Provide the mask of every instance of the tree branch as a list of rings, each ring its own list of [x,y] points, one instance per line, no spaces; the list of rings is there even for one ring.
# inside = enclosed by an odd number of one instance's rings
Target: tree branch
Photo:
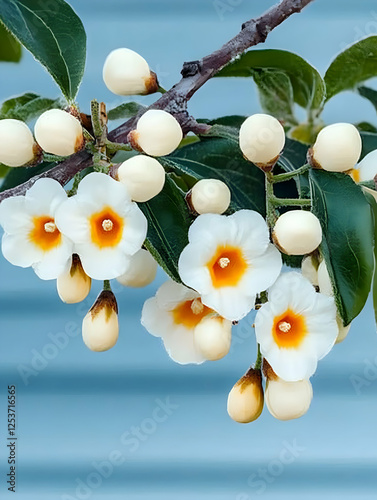
[[[184,132],[192,131],[196,133],[202,133],[209,129],[207,125],[198,123],[187,111],[187,103],[195,93],[199,89],[210,79],[234,58],[249,48],[265,41],[269,33],[294,13],[297,13],[314,0],[283,0],[256,19],[252,19],[243,24],[240,32],[219,49],[197,61],[183,63],[182,76],[180,81],[164,94],[153,104],[147,109],[162,109],[174,115],[181,125]],[[78,172],[92,164],[92,157],[90,153],[84,151],[74,155],[48,171],[32,178],[28,181],[18,186],[0,193],[0,202],[9,197],[23,194],[40,178],[47,177],[55,179],[64,185]],[[109,139],[114,142],[127,142],[127,134],[135,128],[139,116],[135,116],[109,133]]]

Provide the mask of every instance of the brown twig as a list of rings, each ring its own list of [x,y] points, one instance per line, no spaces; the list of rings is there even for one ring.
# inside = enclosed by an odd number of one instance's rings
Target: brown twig
[[[265,41],[269,33],[294,13],[297,13],[314,0],[283,0],[256,19],[252,19],[243,24],[241,31],[219,49],[198,61],[184,63],[181,73],[182,77],[180,81],[158,99],[149,109],[163,109],[174,115],[181,125],[184,132],[192,131],[197,134],[205,132],[209,127],[204,124],[199,124],[187,111],[187,103],[195,93],[199,89],[228,63],[249,48]],[[8,197],[24,194],[39,178],[48,177],[55,179],[63,185],[69,181],[75,174],[92,164],[92,156],[86,152],[81,152],[74,155],[50,170],[34,177],[28,181],[18,186],[0,193],[0,202]],[[109,139],[114,142],[126,142],[128,133],[133,130],[139,117],[135,116],[109,133]]]

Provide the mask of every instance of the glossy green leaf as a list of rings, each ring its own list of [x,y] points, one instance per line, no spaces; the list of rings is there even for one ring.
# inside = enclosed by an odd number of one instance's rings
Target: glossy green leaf
[[[19,185],[27,181],[33,177],[49,170],[57,164],[55,163],[44,162],[34,167],[24,167],[10,168],[0,186],[0,192],[10,189]]]
[[[374,258],[373,254],[374,236],[372,214],[368,203],[361,189],[348,175],[311,169],[309,176],[312,192],[313,212],[320,220],[323,232],[321,251],[325,259],[334,290],[337,307],[345,325],[349,324],[362,310],[369,295],[374,267]]]
[[[377,133],[377,129],[375,126],[368,122],[363,121],[356,124],[355,125],[359,132],[366,132]]]
[[[219,138],[209,138],[178,150],[168,157],[159,159],[167,169],[172,169],[176,174],[182,173],[187,174],[197,179],[204,178],[214,178],[219,179],[226,183],[231,190],[232,198],[232,208],[236,210],[242,208],[253,209],[265,216],[265,202],[264,175],[261,170],[243,158],[237,142],[229,139]]]
[[[132,117],[145,110],[146,107],[136,102],[127,102],[120,105],[108,111],[107,115],[109,120],[123,119],[127,119]]]
[[[263,110],[289,125],[297,124],[297,120],[294,115],[294,96],[292,84],[289,76],[285,73],[280,71],[264,69],[254,71],[253,77],[259,91],[259,97],[261,106]]]
[[[3,179],[7,174],[10,171],[11,167],[9,167],[3,164],[0,164],[0,179]]]
[[[261,74],[268,72],[270,81],[273,74],[278,75],[284,74],[286,76],[285,83],[285,89],[280,96],[283,100],[290,95],[290,90],[287,90],[287,82],[289,79],[293,94],[293,101],[302,107],[308,110],[316,110],[321,108],[325,95],[325,85],[318,71],[303,59],[299,56],[288,51],[267,49],[265,50],[252,50],[244,54],[239,58],[229,64],[219,72],[216,76],[221,77],[255,77],[257,74],[257,80],[261,78]],[[281,76],[277,76],[273,82],[271,92],[275,89],[279,81],[282,82]],[[265,78],[262,83],[266,86],[267,78]]]
[[[308,147],[301,142],[286,138],[286,141],[284,149],[278,161],[278,165],[286,172],[291,172],[298,169],[307,163],[306,159]],[[294,177],[299,195],[304,198],[310,196],[310,187],[307,173]]]
[[[361,86],[357,88],[358,93],[363,97],[370,101],[373,106],[377,112],[377,91],[368,87],[362,86]]]
[[[9,62],[19,62],[22,55],[22,51],[21,46],[17,40],[13,36],[5,27],[0,21],[0,61]]]
[[[377,324],[377,206],[376,199],[372,195],[368,193],[364,193],[370,205],[373,217],[374,227],[374,255],[375,267],[373,275],[373,286],[372,284],[373,301],[375,316],[375,320]]]
[[[331,64],[326,72],[324,79],[326,85],[327,101],[335,95],[343,91],[354,89],[359,85],[370,78],[377,76],[377,36],[371,36],[354,44],[338,55]]]
[[[145,203],[140,203],[139,206],[148,220],[148,232],[145,244],[148,249],[158,263],[173,280],[181,282],[178,271],[178,259],[183,249],[188,243],[188,230],[191,221],[188,208],[184,198],[184,194],[181,190],[174,182],[171,177],[167,174],[165,185],[160,194]]]
[[[0,2],[0,19],[13,34],[51,74],[68,101],[73,101],[76,95],[84,73],[86,53],[86,35],[82,22],[71,7],[63,0],[9,0]]]
[[[377,133],[365,132],[360,132],[360,133],[362,140],[362,150],[360,159],[364,158],[365,154],[366,155],[377,148]]]
[[[2,104],[0,108],[0,119],[8,118],[21,120],[26,122],[38,116],[46,110],[54,108],[60,108],[61,104],[59,99],[55,99],[45,98],[33,93],[27,93],[22,95],[9,99]]]

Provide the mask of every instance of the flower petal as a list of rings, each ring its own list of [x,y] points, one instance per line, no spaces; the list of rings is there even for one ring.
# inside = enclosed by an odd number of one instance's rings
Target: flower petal
[[[28,239],[24,233],[8,235],[10,234],[4,233],[2,240],[2,252],[4,256],[11,264],[24,268],[30,267],[36,262],[40,261],[43,256],[43,252],[35,247]]]
[[[32,187],[25,193],[25,205],[27,212],[31,215],[50,215],[53,217],[59,205],[67,199],[67,195],[63,187],[55,180],[48,178],[43,178],[36,181]]]
[[[30,231],[33,227],[32,218],[25,206],[25,196],[17,196],[6,199],[0,203],[0,225],[3,227],[5,232],[9,234],[26,233]]]
[[[45,280],[57,279],[61,275],[69,271],[71,264],[73,249],[73,243],[67,238],[63,237],[60,245],[52,250],[44,253],[42,258],[40,261],[33,264],[33,269],[39,278]]]
[[[200,352],[196,348],[194,344],[194,336],[193,334],[194,330],[189,330],[181,326],[179,326],[166,334],[163,338],[164,345],[170,357],[176,362],[180,364],[201,364],[206,360]]]
[[[77,197],[94,211],[98,211],[98,207],[102,207],[104,205],[109,205],[116,211],[121,210],[125,203],[130,203],[131,200],[127,190],[123,184],[115,180],[108,175],[101,173],[95,172],[86,176],[80,183],[77,192]]]
[[[81,260],[83,268],[86,274],[93,279],[98,280],[102,280],[113,279],[125,273],[127,270],[130,263],[130,256],[124,253],[119,247],[113,248],[107,248],[101,249],[89,243],[82,244],[76,244],[75,249]]]

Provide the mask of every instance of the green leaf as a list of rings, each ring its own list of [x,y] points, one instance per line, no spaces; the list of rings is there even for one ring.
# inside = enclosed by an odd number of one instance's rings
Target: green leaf
[[[323,232],[321,251],[325,260],[333,286],[337,307],[345,325],[349,324],[362,310],[369,295],[374,267],[374,260],[373,251],[374,239],[373,222],[370,207],[360,187],[348,175],[312,169],[309,175],[312,192],[313,212],[320,220]]]
[[[255,70],[253,77],[259,91],[259,97],[261,106],[263,110],[289,125],[297,124],[297,120],[294,115],[294,96],[292,84],[290,78],[286,73],[279,71],[267,69],[261,69],[259,70]]]
[[[10,189],[19,185],[27,181],[34,176],[47,171],[54,167],[57,164],[45,162],[33,167],[24,167],[10,168],[3,181],[0,187],[0,192]]]
[[[286,141],[284,149],[278,161],[278,165],[286,172],[291,172],[301,167],[306,164],[306,158],[308,147],[300,142],[295,140],[286,138]],[[308,177],[308,173],[301,175],[294,178],[299,196],[305,198],[310,196],[310,189]],[[279,187],[279,183],[278,185],[275,187]],[[286,197],[290,197],[287,194]]]
[[[374,225],[374,257],[375,267],[373,275],[373,283],[372,287],[373,297],[373,301],[375,316],[375,320],[377,324],[377,206],[376,199],[370,193],[364,193],[370,205],[372,213]]]
[[[363,97],[370,101],[374,107],[377,112],[377,91],[368,87],[364,86],[361,86],[357,88],[358,93]]]
[[[355,89],[361,83],[377,75],[377,36],[371,36],[354,44],[338,55],[331,64],[326,72],[324,79],[326,85],[327,101],[340,92],[347,90]]]
[[[3,179],[7,174],[10,171],[11,167],[9,167],[3,164],[0,164],[0,179]]]
[[[376,149],[377,149],[377,133],[365,132],[360,132],[360,133],[362,140],[362,150],[360,159],[364,158],[367,154]]]
[[[129,103],[124,103],[108,111],[107,115],[109,120],[124,119],[130,118],[145,110],[146,107],[136,102],[127,102]]]
[[[239,58],[229,64],[219,72],[216,76],[221,77],[250,77],[256,78],[256,84],[263,78],[263,86],[266,86],[269,80],[272,87],[271,94],[283,80],[280,75],[285,74],[285,89],[281,90],[279,95],[275,99],[282,99],[278,106],[280,110],[289,105],[285,110],[292,109],[292,103],[287,101],[290,96],[292,88],[293,97],[293,101],[302,107],[308,110],[316,110],[321,109],[325,94],[325,85],[318,71],[303,59],[297,55],[288,51],[267,49],[265,50],[253,50],[244,54]],[[273,111],[273,105],[269,103],[269,112]],[[291,89],[286,84],[290,81]],[[275,75],[275,79],[273,80],[271,75]],[[268,73],[267,77],[261,76]],[[266,94],[266,88],[262,90]],[[293,113],[289,111],[288,116]]]
[[[9,99],[2,104],[0,110],[0,119],[18,119],[26,122],[38,116],[46,110],[61,107],[61,103],[59,99],[53,99],[45,98],[33,93],[27,93],[22,95]]]
[[[377,133],[377,129],[375,126],[368,122],[363,121],[356,124],[355,123],[355,127],[360,131],[358,132],[368,132]]]
[[[148,249],[158,263],[173,280],[181,282],[178,271],[178,259],[183,249],[188,243],[188,230],[191,221],[188,208],[184,198],[184,193],[178,188],[168,174],[163,190],[156,197],[145,203],[140,203],[139,206],[148,220],[148,232],[145,244]]]
[[[226,183],[231,190],[232,198],[232,209],[237,210],[243,208],[255,210],[265,216],[265,201],[264,174],[259,168],[244,159],[236,141],[222,138],[209,138],[199,142],[185,147],[176,151],[168,157],[159,159],[164,166],[178,174],[182,173],[187,174],[197,179],[206,178],[214,178],[219,179]]]
[[[22,51],[21,46],[17,40],[13,36],[5,27],[0,21],[0,61],[9,62],[19,62],[22,55]]]
[[[68,101],[74,101],[84,72],[86,53],[86,35],[82,22],[69,5],[64,0],[51,0],[47,1],[35,0],[9,0],[0,2],[0,19],[13,34],[51,74]]]

